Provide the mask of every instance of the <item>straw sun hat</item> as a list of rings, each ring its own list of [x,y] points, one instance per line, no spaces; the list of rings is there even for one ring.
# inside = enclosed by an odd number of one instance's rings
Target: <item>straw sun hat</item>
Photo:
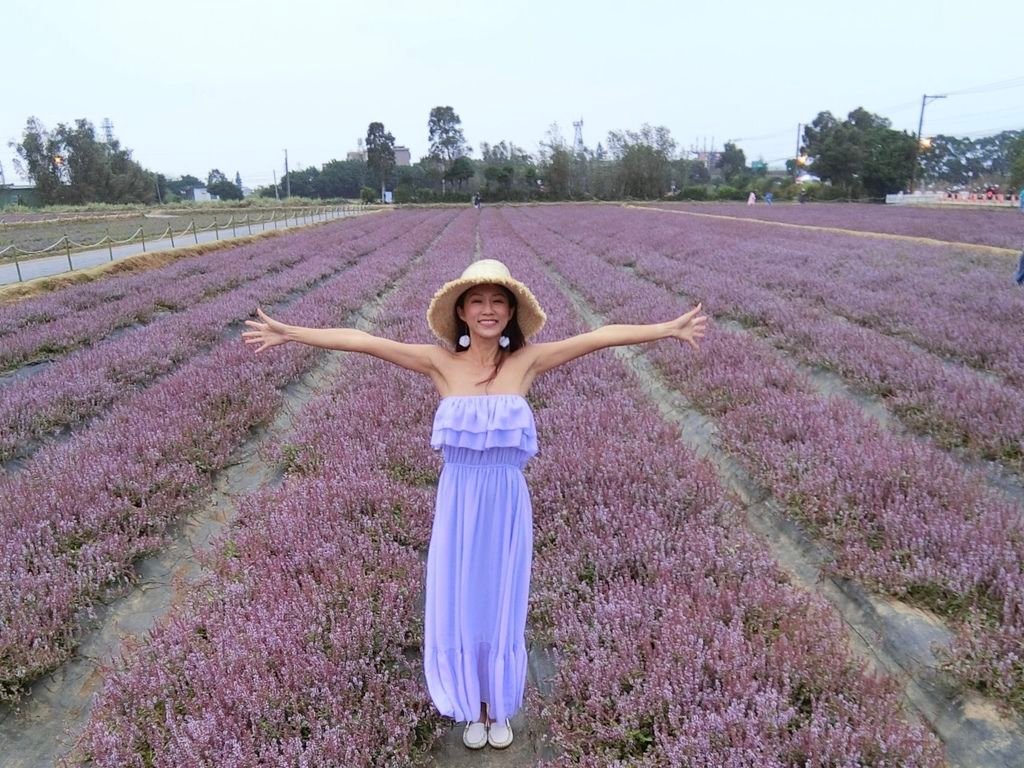
[[[502,262],[492,259],[481,259],[470,264],[459,278],[445,283],[435,294],[427,311],[427,321],[434,334],[443,341],[450,343],[457,333],[457,323],[455,308],[459,296],[471,287],[483,284],[496,284],[505,287],[516,296],[517,306],[515,313],[520,328],[527,339],[539,332],[546,321],[546,316],[532,292],[522,283],[512,278],[508,268]]]

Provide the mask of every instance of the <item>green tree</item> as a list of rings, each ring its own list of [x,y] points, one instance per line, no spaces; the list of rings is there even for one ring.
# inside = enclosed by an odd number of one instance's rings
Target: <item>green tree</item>
[[[213,169],[208,173],[207,180],[207,186],[208,188],[216,184],[228,181],[226,175],[218,169]]]
[[[830,112],[826,111],[818,114],[810,125],[804,127],[804,147],[807,155],[813,162],[815,175],[849,191],[854,185],[863,161],[862,149],[859,143],[856,130],[849,123],[839,121]]]
[[[366,139],[367,166],[374,179],[381,190],[381,200],[383,200],[386,185],[391,171],[395,167],[394,139],[393,135],[385,130],[384,125],[379,122],[371,122],[368,127]]]
[[[121,147],[117,139],[112,137],[108,142],[97,141],[93,125],[86,119],[77,119],[72,127],[61,122],[51,134],[36,117],[29,117],[21,143],[10,143],[17,156],[15,167],[35,183],[44,204],[79,204],[95,202],[115,203],[152,202],[157,198],[156,176],[131,159],[131,151]]]
[[[50,136],[41,122],[35,117],[28,118],[21,143],[9,142],[9,146],[16,152],[17,158],[13,163],[16,169],[34,183],[42,202],[48,204],[59,202],[62,186],[67,182],[65,162],[55,138]]]
[[[917,161],[917,140],[911,135],[879,126],[866,132],[863,165],[861,171],[861,184],[868,195],[874,198],[883,198],[888,194],[896,193],[905,188],[913,175],[914,165]]]
[[[1015,147],[1024,135],[1024,131],[1003,131],[998,134],[973,139],[942,135],[938,135],[930,139],[930,146],[920,154],[920,166],[922,178],[933,183],[967,187],[976,184],[987,178],[998,183],[1005,183],[1007,179],[1012,177],[1012,168],[1016,153]]]
[[[509,163],[501,166],[496,176],[497,183],[502,186],[506,193],[512,189],[515,177],[515,166]]]
[[[813,172],[819,177],[843,189],[850,195],[867,194],[875,198],[899,191],[907,186],[913,174],[917,153],[915,138],[907,133],[892,130],[890,120],[858,107],[842,123],[828,112],[821,112],[804,131],[804,143],[806,152],[813,162]]]
[[[516,165],[532,163],[532,158],[520,147],[511,142],[506,143],[504,140],[492,146],[486,142],[482,142],[480,146],[481,156],[484,163],[496,165],[500,165],[507,162]]]
[[[569,194],[573,160],[572,155],[565,147],[558,146],[551,149],[549,160],[545,170],[548,195],[555,198],[566,198]]]
[[[671,159],[675,152],[676,144],[668,128],[661,126],[653,127],[645,123],[639,131],[610,131],[608,135],[608,149],[613,159],[618,162],[618,188],[615,197],[624,196],[648,199],[661,197],[669,190],[671,179]]]
[[[167,187],[171,193],[179,198],[185,198],[189,197],[192,189],[204,186],[204,183],[198,177],[186,174],[177,179],[172,179],[167,182]]]
[[[492,183],[508,198],[517,187],[527,196],[536,191],[527,184],[527,170],[531,169],[534,176],[533,188],[535,187],[536,167],[533,157],[512,142],[502,141],[493,145],[484,142],[479,146],[484,165],[483,173],[489,189]]]
[[[293,169],[280,180],[280,185],[283,190],[290,181],[291,196],[311,197],[321,197],[319,189],[320,173],[315,167],[298,170]]]
[[[464,156],[460,156],[455,159],[445,176],[446,179],[457,184],[460,191],[465,181],[475,176],[475,168],[471,159]]]
[[[430,156],[444,163],[445,170],[450,169],[456,158],[467,154],[467,147],[461,125],[461,120],[451,106],[438,106],[431,110],[428,121],[428,136],[430,144]]]
[[[495,165],[487,165],[484,169],[483,174],[486,182],[486,186],[489,190],[492,183],[497,184],[497,179],[500,172],[500,167]]]
[[[974,150],[974,142],[969,139],[942,135],[932,137],[929,147],[921,152],[919,161],[923,180],[955,187],[971,185],[973,179],[980,177],[984,171],[984,166]]]
[[[348,160],[344,161],[332,160],[322,166],[319,181],[319,193],[326,198],[343,198],[354,199],[359,197],[361,188],[366,185],[368,173],[367,164],[360,160]]]
[[[1010,151],[1010,187],[1015,192],[1020,192],[1024,187],[1024,132],[1021,132],[1019,136],[1011,146]]]
[[[222,200],[240,200],[244,197],[241,190],[234,182],[224,179],[216,181],[207,185],[207,191],[211,194]]]
[[[745,152],[732,142],[727,142],[719,156],[716,167],[722,170],[723,176],[726,182],[731,185],[742,183],[747,172]]]

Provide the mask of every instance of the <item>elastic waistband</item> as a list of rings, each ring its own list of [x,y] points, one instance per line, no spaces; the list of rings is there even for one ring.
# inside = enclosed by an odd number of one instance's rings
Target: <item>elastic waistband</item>
[[[521,472],[523,467],[515,464],[501,463],[488,463],[484,464],[476,463],[477,464],[459,462],[445,461],[443,467],[467,468],[477,470],[485,470],[494,468],[505,469],[512,469]]]
[[[481,451],[467,448],[446,446],[443,450],[444,465],[451,466],[484,468],[491,467],[513,468],[519,470],[523,468],[530,455],[517,448],[490,448]]]

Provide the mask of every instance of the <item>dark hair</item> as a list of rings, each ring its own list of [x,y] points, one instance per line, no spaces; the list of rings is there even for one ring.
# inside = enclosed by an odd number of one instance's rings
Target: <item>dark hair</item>
[[[509,344],[507,348],[502,348],[499,344],[497,362],[491,375],[486,379],[476,383],[486,385],[492,383],[497,376],[507,356],[526,345],[526,340],[518,322],[517,301],[515,294],[503,285],[495,284],[505,294],[513,314],[502,333],[509,338]],[[463,307],[465,298],[468,292],[477,286],[473,286],[461,294],[456,301],[453,310],[456,328],[452,342],[456,353],[465,352],[466,348],[461,347],[458,342],[461,336],[469,333],[468,325],[458,316],[458,309]]]

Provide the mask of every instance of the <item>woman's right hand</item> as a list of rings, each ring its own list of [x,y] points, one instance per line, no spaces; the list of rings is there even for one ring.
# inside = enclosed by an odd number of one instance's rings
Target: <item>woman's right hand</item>
[[[262,344],[254,351],[258,353],[264,349],[285,343],[289,340],[287,336],[287,326],[271,318],[263,313],[261,309],[257,308],[257,312],[260,318],[266,322],[260,322],[246,319],[245,324],[257,330],[242,332],[246,344]]]

